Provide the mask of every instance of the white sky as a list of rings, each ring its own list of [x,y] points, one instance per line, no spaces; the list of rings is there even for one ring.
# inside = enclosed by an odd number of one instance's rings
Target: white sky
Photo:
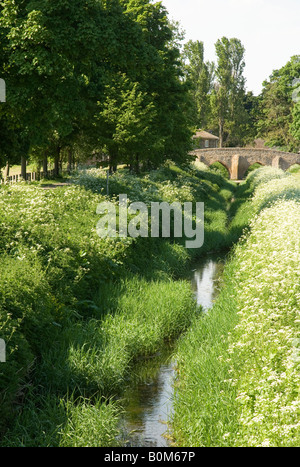
[[[246,50],[245,58],[246,64],[245,73],[247,90],[253,91],[256,96],[261,92],[263,81],[269,78],[273,70],[278,69],[285,65],[293,55],[300,55],[300,0],[212,0],[208,1],[202,0],[162,0],[162,4],[168,9],[170,19],[178,21],[186,33],[185,42],[191,39],[204,42],[205,60],[216,61],[214,43],[224,36],[231,38],[235,37],[240,39]]]

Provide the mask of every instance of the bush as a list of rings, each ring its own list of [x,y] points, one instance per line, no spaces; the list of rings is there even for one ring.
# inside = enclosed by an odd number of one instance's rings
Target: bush
[[[269,181],[276,179],[280,179],[285,178],[291,176],[288,173],[283,171],[283,170],[266,166],[253,171],[248,175],[246,179],[246,183],[251,189],[253,191],[261,184],[266,183]]]
[[[38,350],[53,320],[52,313],[53,307],[49,288],[42,271],[34,258],[30,260],[23,257],[10,257],[6,255],[1,257],[0,270],[0,337],[5,340],[7,355],[5,364],[1,365],[0,392],[0,399],[1,427],[5,426],[7,419],[13,415],[13,404],[33,364],[34,360],[38,355]]]
[[[295,164],[291,166],[287,171],[288,172],[292,174],[298,174],[300,171],[300,164]]]

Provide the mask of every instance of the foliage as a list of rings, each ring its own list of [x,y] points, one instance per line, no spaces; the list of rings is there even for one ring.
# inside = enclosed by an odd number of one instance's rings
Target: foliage
[[[175,443],[179,446],[289,447],[299,445],[299,324],[299,215],[299,180],[269,168],[268,182],[266,169],[259,169],[249,176],[254,192],[253,200],[247,207],[251,210],[249,230],[243,235],[231,254],[225,269],[223,288],[215,304],[208,314],[196,320],[194,325],[180,343],[177,355],[179,380],[176,386],[175,407],[172,423]]]
[[[253,226],[251,236],[245,247],[247,253],[240,253],[240,268],[237,278],[244,285],[239,294],[239,322],[230,341],[229,351],[232,355],[233,379],[232,383],[236,385],[240,427],[239,434],[234,436],[238,445],[257,446],[297,446],[299,442],[297,413],[299,405],[298,389],[299,377],[297,344],[298,340],[299,288],[299,260],[297,252],[299,251],[299,197],[293,200],[276,202],[270,208],[263,211]],[[243,362],[243,369],[236,367],[236,361]],[[259,251],[256,246],[258,241],[260,246]],[[284,278],[281,276],[284,269]]]
[[[126,76],[123,75],[111,80],[110,84],[106,86],[106,91],[104,101],[99,103],[98,124],[100,125],[99,132],[99,138],[100,146],[104,147],[110,156],[110,162],[111,166],[116,166],[120,160],[133,166],[135,165],[137,156],[141,155],[138,160],[140,161],[155,162],[157,155],[164,147],[163,143],[156,134],[153,128],[153,122],[156,116],[156,111],[153,103],[146,94],[139,90],[139,84],[131,82]]]
[[[220,175],[193,166],[185,169],[170,163],[157,170],[151,171],[138,177],[121,170],[109,178],[111,198],[104,195],[106,186],[106,172],[102,170],[79,172],[74,185],[48,190],[37,184],[22,183],[11,186],[2,186],[0,190],[0,249],[1,265],[0,286],[1,337],[7,341],[7,363],[1,366],[1,429],[4,433],[0,445],[14,445],[65,446],[90,444],[97,445],[110,444],[115,436],[121,408],[114,401],[122,392],[130,380],[134,362],[146,355],[151,355],[160,350],[166,341],[174,339],[188,328],[197,309],[189,284],[184,278],[191,258],[228,245],[231,241],[227,234],[227,208],[235,186]],[[95,209],[101,201],[110,200],[117,205],[119,193],[127,193],[130,201],[140,200],[150,205],[152,200],[178,202],[202,200],[206,202],[205,244],[201,250],[192,251],[185,249],[182,238],[175,243],[172,239],[130,238],[99,238],[95,228],[99,219]],[[92,427],[104,423],[97,440],[94,436],[87,440],[87,418]]]
[[[212,84],[214,76],[214,64],[209,62],[204,62],[204,43],[198,41],[194,42],[190,40],[184,45],[183,54],[183,58],[185,65],[185,76],[190,89],[191,99],[193,107],[192,115],[194,125],[198,128],[207,128],[210,117],[210,95],[212,88]]]
[[[189,87],[191,99],[190,115],[195,127],[200,128],[209,128],[220,136],[220,146],[243,146],[248,142],[252,142],[256,134],[257,109],[257,98],[251,93],[245,93],[245,79],[243,75],[245,65],[244,58],[245,50],[239,39],[234,38],[230,39],[223,37],[215,43],[217,63],[204,61],[204,43],[199,41],[188,41],[185,45],[182,55],[185,68],[185,79]]]
[[[219,173],[225,178],[229,179],[230,177],[230,175],[227,168],[222,164],[219,162],[214,162],[210,167],[210,169],[215,171],[218,173]]]
[[[295,164],[293,165],[289,168],[287,172],[290,173],[294,174],[298,174],[300,171],[300,164]]]
[[[263,82],[264,87],[261,96],[261,110],[262,116],[258,124],[259,136],[265,139],[268,145],[278,147],[284,150],[291,151],[295,151],[299,149],[299,136],[297,132],[297,110],[298,106],[293,99],[293,93],[295,90],[293,86],[294,80],[298,78],[300,74],[300,65],[299,56],[296,55],[291,58],[285,66],[278,70],[274,70],[268,81]]]
[[[246,177],[246,183],[254,192],[259,185],[263,185],[272,180],[279,179],[283,179],[289,177],[289,173],[277,168],[273,168],[266,166],[253,171]]]
[[[224,37],[216,42],[216,52],[218,59],[218,63],[216,69],[216,81],[215,88],[212,94],[212,99],[213,113],[219,128],[220,147],[225,143],[228,145],[233,145],[241,144],[244,135],[240,133],[242,128],[244,129],[247,119],[244,102],[245,96],[245,79],[243,75],[245,65],[244,58],[245,50],[239,39],[234,38],[230,39]],[[224,137],[227,132],[227,138]]]
[[[182,74],[177,43],[173,36],[175,32],[168,20],[166,11],[161,4],[143,0],[113,1],[84,0],[64,1],[54,0],[49,7],[48,0],[27,0],[17,4],[12,0],[4,0],[2,4],[0,16],[1,49],[0,56],[1,75],[7,84],[7,101],[1,110],[1,125],[6,142],[2,147],[2,166],[7,159],[11,165],[21,154],[38,162],[52,156],[57,167],[65,149],[74,156],[76,147],[85,145],[88,155],[108,153],[113,158],[112,165],[120,161],[136,160],[151,162],[158,165],[168,156],[180,162],[186,160],[191,134],[185,108],[187,104],[187,92],[185,84],[180,80]]]
[[[299,84],[298,82],[298,87],[296,88],[297,98],[296,105],[294,105],[292,113],[294,114],[292,116],[293,118],[291,126],[291,133],[296,142],[295,147],[297,148],[296,149],[300,150],[300,105],[299,88]]]

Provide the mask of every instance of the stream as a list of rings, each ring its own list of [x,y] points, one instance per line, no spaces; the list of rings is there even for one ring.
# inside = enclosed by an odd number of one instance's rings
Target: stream
[[[167,422],[172,412],[173,385],[175,376],[175,363],[173,357],[173,348],[171,346],[151,358],[144,360],[136,367],[133,382],[127,390],[123,398],[125,411],[121,429],[122,444],[127,447],[170,447]],[[220,280],[222,276],[225,260],[224,255],[214,255],[208,256],[193,264],[189,278],[197,304],[202,306],[203,312],[207,312],[212,306],[218,294]]]

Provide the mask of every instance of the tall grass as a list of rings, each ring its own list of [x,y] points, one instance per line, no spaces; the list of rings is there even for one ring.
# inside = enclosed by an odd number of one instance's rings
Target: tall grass
[[[225,284],[215,306],[209,313],[195,319],[187,334],[180,339],[175,356],[177,364],[177,379],[175,389],[171,422],[174,446],[195,447],[227,446],[227,442],[223,439],[224,429],[228,430],[228,425],[235,426],[236,416],[234,408],[235,396],[234,391],[228,391],[225,383],[230,369],[228,362],[220,360],[220,356],[226,354],[228,344],[226,338],[227,334],[232,331],[237,322],[236,307],[232,297],[234,291],[232,286],[226,283],[234,272],[234,265],[229,269],[227,265]]]
[[[117,443],[117,422],[122,409],[118,401],[126,385],[130,380],[133,366],[139,358],[157,352],[168,342],[186,331],[197,312],[189,283],[182,279],[193,256],[199,256],[212,249],[218,250],[229,245],[227,212],[235,187],[220,175],[194,167],[186,169],[170,165],[159,170],[136,177],[122,171],[110,178],[110,200],[115,203],[119,194],[126,193],[131,201],[204,201],[206,208],[206,242],[200,251],[186,250],[183,241],[161,239],[99,238],[96,233],[97,216],[96,209],[98,203],[109,198],[105,195],[106,177],[102,171],[91,171],[78,174],[73,185],[55,190],[44,190],[36,185],[21,184],[0,188],[0,255],[3,272],[0,276],[0,330],[7,342],[8,362],[1,366],[1,379],[0,384],[2,445],[7,446],[102,446]]]
[[[172,420],[174,443],[178,446],[299,446],[299,326],[300,292],[299,284],[300,270],[300,236],[299,183],[282,172],[260,169],[250,174],[247,183],[254,191],[249,213],[250,226],[232,252],[225,270],[223,289],[215,305],[207,315],[197,319],[186,336],[180,342],[177,355],[179,377],[176,387],[174,414]]]

